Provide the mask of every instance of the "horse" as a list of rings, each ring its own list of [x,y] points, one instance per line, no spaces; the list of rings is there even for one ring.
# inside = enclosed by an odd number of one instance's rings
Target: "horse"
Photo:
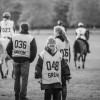
[[[80,39],[79,39],[75,41],[74,44],[73,48],[74,50],[74,59],[75,67],[80,69],[82,66],[83,70],[85,68],[85,64],[87,53],[87,46],[84,40]],[[88,39],[89,41],[89,31],[86,31],[85,36],[87,41]],[[80,63],[80,61],[81,61],[81,62]]]
[[[9,41],[9,39],[5,38],[0,38],[0,70],[2,79],[5,78],[7,78],[8,72],[9,72],[8,61],[12,59],[8,56],[8,55],[6,51],[6,48]],[[6,69],[5,75],[3,72],[2,67],[2,66],[5,61]]]
[[[4,60],[3,56],[4,57],[3,53],[4,55],[3,49],[3,47],[0,42],[0,71],[2,79],[4,78],[4,74],[2,70],[3,58]]]

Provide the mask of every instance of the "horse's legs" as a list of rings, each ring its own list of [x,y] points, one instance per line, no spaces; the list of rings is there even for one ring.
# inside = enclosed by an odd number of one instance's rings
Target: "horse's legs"
[[[0,71],[2,79],[4,78],[4,75],[2,69],[2,65],[0,63]]]
[[[80,61],[81,56],[79,54],[78,59],[78,67],[80,70],[80,64],[81,66]]]
[[[12,78],[15,78],[14,68],[13,66],[12,74]]]
[[[77,59],[77,55],[78,54],[74,53],[74,58],[75,68],[77,68],[77,62],[76,64]]]
[[[7,78],[9,70],[8,64],[8,60],[9,59],[5,58],[6,69],[5,78]]]
[[[86,55],[83,55],[82,60],[82,67],[84,70],[85,66]]]

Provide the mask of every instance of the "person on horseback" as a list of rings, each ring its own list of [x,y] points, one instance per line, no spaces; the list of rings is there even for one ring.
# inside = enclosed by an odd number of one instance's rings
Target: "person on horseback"
[[[57,50],[61,52],[63,56],[64,59],[68,65],[68,67],[67,71],[70,71],[69,65],[70,63],[71,54],[70,49],[70,44],[69,40],[65,35],[66,33],[61,26],[57,26],[55,27],[54,28],[54,34],[57,46]],[[62,76],[62,100],[66,100],[67,92],[67,88],[66,81]],[[68,82],[71,78],[69,74],[69,79],[67,80]]]
[[[9,12],[5,12],[3,15],[3,19],[0,23],[1,37],[2,38],[4,38],[11,39],[13,34],[14,34],[15,30],[14,22],[11,20],[10,21],[11,15]]]
[[[6,48],[8,44],[11,39],[13,34],[15,33],[15,28],[14,23],[11,19],[10,21],[11,15],[9,12],[5,12],[4,14],[3,12],[3,18],[0,22],[0,42],[3,46],[4,55],[4,59],[3,62],[5,60],[6,65],[7,69],[5,70],[7,70],[5,74],[5,78],[7,78],[8,72],[9,71],[8,64],[8,60],[11,60],[11,58],[7,55]]]
[[[90,53],[89,46],[89,44],[86,38],[86,34],[87,30],[84,26],[85,25],[81,22],[78,23],[78,28],[74,31],[76,31],[76,40],[81,39],[79,40],[83,40],[86,44],[87,48],[87,52]]]

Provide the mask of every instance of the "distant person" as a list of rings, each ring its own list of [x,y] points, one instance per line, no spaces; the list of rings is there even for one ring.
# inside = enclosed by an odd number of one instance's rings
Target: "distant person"
[[[1,37],[0,41],[4,41],[2,42],[3,44],[5,50],[6,48],[8,43],[12,37],[13,33],[14,35],[15,29],[14,23],[11,19],[10,21],[11,15],[9,12],[5,12],[3,15],[3,18],[1,22],[0,20],[0,29],[1,33],[0,31],[0,37]],[[3,38],[4,38],[4,39],[3,40]]]
[[[47,42],[45,48],[40,54],[36,65],[35,72],[35,78],[40,80],[41,85],[41,89],[44,90],[45,90],[44,96],[44,100],[61,100],[61,96],[62,84],[62,75],[66,81],[68,79],[70,75],[70,71],[68,70],[67,69],[68,65],[62,57],[62,54],[57,50],[56,46],[56,42],[54,38],[55,37],[50,36],[49,38],[48,36]]]
[[[84,41],[86,43],[87,47],[88,54],[89,52],[90,54],[89,45],[89,44],[86,38],[86,32],[87,32],[86,28],[85,28],[83,23],[79,22],[81,23],[78,23],[78,27],[75,31],[76,35],[76,40],[80,39]]]
[[[14,34],[7,47],[7,52],[8,54],[13,60],[14,73],[15,77],[14,80],[15,78],[14,86],[15,96],[15,100],[28,100],[27,96],[26,98],[27,92],[28,78],[29,74],[30,62],[31,64],[34,60],[36,56],[37,52],[37,47],[36,42],[34,37],[30,35],[29,34],[28,30],[29,30],[28,24],[26,22],[22,22],[24,23],[21,23],[20,28],[21,29],[19,33],[20,34]]]
[[[68,65],[68,69],[66,70],[70,70],[69,66],[70,64],[71,53],[70,46],[70,42],[68,38],[69,37],[66,37],[65,33],[62,29],[61,27],[56,27],[55,30],[54,34],[57,46],[57,50],[60,51],[61,54],[62,52],[63,58],[66,62]],[[62,100],[66,100],[67,94],[67,85],[66,81],[64,77],[62,77]],[[69,77],[68,82],[69,80],[69,79],[72,77]]]
[[[0,38],[1,36],[0,41],[3,46],[4,54],[4,60],[2,61],[5,61],[7,69],[6,67],[6,69],[5,77],[6,79],[9,71],[8,64],[8,60],[12,59],[7,55],[6,48],[9,42],[12,37],[12,36],[15,32],[15,28],[14,21],[10,20],[11,18],[11,14],[9,12],[5,12],[3,15],[3,18],[0,22]]]
[[[14,34],[15,28],[14,23],[11,19],[10,21],[11,15],[9,12],[5,12],[3,15],[3,19],[4,20],[0,21],[0,26],[1,32],[0,36],[1,34],[1,38],[4,38],[11,39],[13,34]]]
[[[57,31],[55,29],[58,27],[60,27],[66,35],[66,31],[64,25],[63,27],[63,23],[60,19],[59,21],[58,19],[56,27],[55,25],[54,27],[54,33],[56,33],[55,31]],[[55,35],[57,34],[53,34]]]

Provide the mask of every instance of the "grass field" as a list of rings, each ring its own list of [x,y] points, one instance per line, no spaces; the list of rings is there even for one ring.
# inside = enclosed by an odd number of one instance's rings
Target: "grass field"
[[[70,40],[71,46],[71,62],[70,66],[72,77],[71,81],[68,84],[68,95],[67,100],[100,100],[100,34],[100,30],[92,31],[92,33],[90,37],[90,41],[89,39],[91,53],[87,55],[87,61],[86,59],[85,69],[76,70],[74,66],[73,55],[73,48],[72,48],[75,38],[74,31],[72,30],[68,30],[68,36]],[[44,95],[44,91],[42,91],[40,90],[40,86],[37,81],[37,80],[34,79],[34,70],[38,55],[37,53],[37,56],[34,62],[32,64],[31,62],[29,78],[28,90],[27,97],[28,97],[32,100],[43,100]],[[13,89],[14,85],[14,81],[11,77],[12,63],[12,61],[9,61],[9,65],[10,71],[7,79],[2,80],[0,77],[0,100],[14,100],[14,91]],[[44,34],[41,33],[37,35],[36,34],[34,35],[36,39],[38,49],[38,53],[40,53],[44,48],[46,41],[47,37],[52,34],[46,35],[47,32],[49,31],[44,32],[43,30],[42,32],[46,34]],[[3,66],[3,71],[5,68],[5,63]]]

